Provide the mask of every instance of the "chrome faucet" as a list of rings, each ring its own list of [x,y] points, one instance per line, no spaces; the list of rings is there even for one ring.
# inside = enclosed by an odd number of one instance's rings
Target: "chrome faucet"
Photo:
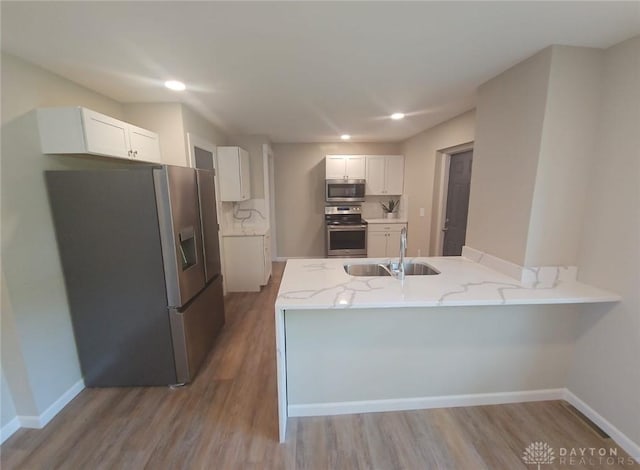
[[[399,263],[397,273],[397,278],[404,281],[405,275],[405,271],[404,260],[406,255],[407,243],[407,231],[406,226],[402,228],[400,236],[400,246]]]
[[[404,260],[406,255],[407,243],[407,231],[406,227],[403,227],[400,234],[400,248],[399,261],[397,269],[393,269],[392,264],[386,265],[381,263],[377,265],[386,271],[393,277],[399,280],[405,280],[405,269]]]

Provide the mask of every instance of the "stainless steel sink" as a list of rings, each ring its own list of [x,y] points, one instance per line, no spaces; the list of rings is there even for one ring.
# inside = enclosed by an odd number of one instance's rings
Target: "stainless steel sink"
[[[345,272],[350,275],[355,276],[390,276],[390,273],[386,270],[396,271],[398,267],[398,262],[387,264],[350,264],[344,265]],[[420,263],[404,262],[405,275],[436,275],[441,273],[426,264]]]
[[[354,276],[390,276],[390,274],[381,266],[377,264],[349,264],[343,266],[347,274]]]

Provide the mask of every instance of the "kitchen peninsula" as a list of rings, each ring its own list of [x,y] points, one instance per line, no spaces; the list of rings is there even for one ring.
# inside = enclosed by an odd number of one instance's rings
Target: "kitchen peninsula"
[[[571,304],[613,302],[620,300],[619,295],[575,281],[576,269],[567,267],[521,268],[467,247],[461,257],[411,258],[405,261],[428,264],[440,274],[407,277],[402,281],[390,276],[350,276],[344,269],[344,264],[364,264],[386,262],[390,259],[291,259],[287,263],[275,306],[280,440],[285,440],[287,417],[371,412],[544,400],[563,398],[576,333],[577,307]]]

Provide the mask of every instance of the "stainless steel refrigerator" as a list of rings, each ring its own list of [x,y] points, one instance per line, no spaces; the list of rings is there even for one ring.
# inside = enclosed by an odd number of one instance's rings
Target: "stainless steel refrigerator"
[[[192,380],[205,359],[225,321],[213,171],[169,166],[149,167],[116,170],[68,171],[46,171],[46,180],[78,353],[85,384],[90,387],[165,385],[187,383]]]

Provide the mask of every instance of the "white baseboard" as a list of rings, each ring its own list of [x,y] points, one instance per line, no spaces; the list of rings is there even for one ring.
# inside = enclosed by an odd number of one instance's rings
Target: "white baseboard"
[[[86,387],[82,378],[71,387],[41,414],[37,416],[17,416],[21,427],[30,428],[41,429],[47,424],[74,398]]]
[[[20,427],[20,422],[17,416],[10,421],[6,424],[0,428],[0,444],[13,435]]]
[[[374,400],[288,405],[288,416],[293,417],[334,415],[376,412],[416,410],[425,409],[488,405],[538,401],[559,400],[565,398],[565,389],[549,389],[525,391],[490,393],[459,395]]]
[[[586,416],[605,432],[623,449],[633,458],[640,463],[640,445],[633,441],[606,419],[568,389],[565,389],[565,394],[564,399]]]

